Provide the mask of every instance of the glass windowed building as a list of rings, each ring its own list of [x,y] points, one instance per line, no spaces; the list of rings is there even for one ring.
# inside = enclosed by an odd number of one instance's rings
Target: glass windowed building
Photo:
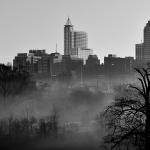
[[[85,62],[88,57],[88,56],[92,54],[92,50],[88,48],[88,34],[86,32],[82,31],[74,31],[73,26],[71,23],[70,18],[68,18],[66,23],[64,27],[64,55],[69,55],[75,57],[82,58],[84,61]]]

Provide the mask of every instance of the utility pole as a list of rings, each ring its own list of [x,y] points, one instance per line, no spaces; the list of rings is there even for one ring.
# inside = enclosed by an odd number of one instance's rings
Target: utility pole
[[[80,74],[81,72],[80,77],[80,81],[82,87],[83,84],[83,69],[81,64],[81,67]]]

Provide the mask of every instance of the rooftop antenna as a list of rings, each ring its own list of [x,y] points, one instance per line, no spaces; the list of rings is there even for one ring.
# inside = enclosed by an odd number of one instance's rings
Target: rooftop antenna
[[[56,54],[57,52],[57,42],[56,44]]]

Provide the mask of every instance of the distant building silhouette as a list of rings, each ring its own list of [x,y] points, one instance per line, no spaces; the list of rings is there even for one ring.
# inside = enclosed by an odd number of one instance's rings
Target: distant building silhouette
[[[45,61],[50,59],[49,58],[49,57],[45,50],[29,50],[28,56],[27,59],[27,70],[31,73],[42,73],[46,72],[44,73],[48,72],[49,68],[49,62]]]
[[[135,67],[141,68],[147,66],[148,63],[149,65],[150,61],[150,20],[149,20],[144,28],[144,32],[143,36],[144,34],[144,39],[143,43],[136,44],[135,47],[135,51],[136,57],[135,61],[134,66]]]
[[[137,44],[135,45],[136,55],[136,60],[139,61],[143,61],[143,54],[144,50],[143,43],[139,43],[141,44]]]
[[[134,67],[134,61],[135,63],[134,57],[128,57],[130,56],[124,58],[125,60],[125,67],[124,65],[125,69],[125,74],[129,74],[133,72],[133,67],[134,69],[133,65]]]
[[[27,60],[26,62],[27,58],[27,53],[18,53],[17,57],[16,55],[15,58],[13,60],[13,67],[18,69],[19,71],[22,70],[27,70]]]
[[[70,49],[73,48],[74,48],[74,37],[73,24],[72,26],[71,22],[69,17],[64,27],[64,55],[70,55]]]
[[[86,32],[82,31],[74,31],[73,26],[71,23],[70,18],[68,18],[66,23],[64,27],[64,55],[70,55],[72,57],[82,58],[84,60],[84,64],[89,55],[90,55],[94,52],[92,50],[88,48],[88,34]]]
[[[93,50],[91,49],[85,49],[77,48],[74,48],[70,49],[70,51],[71,55],[69,55],[73,58],[78,58],[83,59],[85,65],[87,58],[88,60],[88,56],[93,54]]]
[[[150,21],[148,21],[148,22],[144,28],[144,45],[143,58],[145,62],[150,62]]]
[[[73,74],[77,77],[81,69],[79,68],[83,67],[83,59],[71,57],[70,55],[62,55],[57,52],[49,54],[47,54],[45,50],[29,50],[29,53],[18,53],[15,57],[13,61],[13,67],[19,70],[24,70],[35,76],[39,76],[53,78],[61,78],[66,79],[72,77]]]
[[[117,55],[109,54],[108,57],[104,57],[104,66],[105,74],[110,77],[115,76],[117,76],[131,73],[133,70],[134,58],[132,57],[128,57],[122,58],[115,56]]]
[[[27,71],[31,73],[46,73],[50,71],[50,56],[44,51],[46,50],[29,50],[29,51],[28,55],[27,53],[18,53],[15,57],[13,61],[13,67],[18,69],[19,70],[23,70]]]
[[[62,61],[62,55],[60,53],[56,52],[57,53],[51,53],[50,56],[50,74],[51,78],[55,78],[60,74],[63,72]]]
[[[85,72],[85,76],[91,76],[96,77],[100,72],[99,73],[100,69],[100,61],[97,56],[98,55],[89,55],[87,61],[86,59]]]

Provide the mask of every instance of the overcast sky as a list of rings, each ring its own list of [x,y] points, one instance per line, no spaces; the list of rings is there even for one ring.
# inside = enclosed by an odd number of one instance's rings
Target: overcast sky
[[[75,30],[80,30],[88,32],[88,46],[93,49],[95,55],[96,53],[102,62],[103,61],[103,57],[108,55],[109,53],[116,54],[121,57],[128,56],[135,56],[135,44],[141,42],[143,39],[143,29],[145,25],[150,18],[150,0],[0,0],[0,62],[5,62],[9,61],[12,62],[13,58],[17,53],[26,52],[30,49],[46,49],[47,52],[50,53],[55,51],[56,43],[58,44],[58,51],[63,54],[63,29],[66,22],[68,16],[69,16],[73,25]]]

